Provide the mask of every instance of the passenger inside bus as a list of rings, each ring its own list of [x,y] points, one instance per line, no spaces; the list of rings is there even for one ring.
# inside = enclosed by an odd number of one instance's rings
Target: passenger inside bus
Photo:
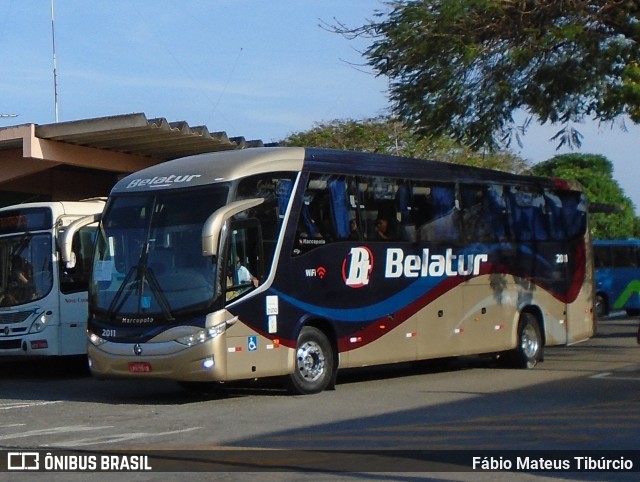
[[[388,219],[383,217],[378,217],[375,224],[374,233],[374,238],[380,240],[387,240],[391,239],[391,235],[389,229],[389,224],[390,224]]]

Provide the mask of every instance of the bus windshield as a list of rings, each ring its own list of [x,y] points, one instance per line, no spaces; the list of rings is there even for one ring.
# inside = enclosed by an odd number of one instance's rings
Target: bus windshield
[[[93,266],[94,274],[90,288],[90,297],[96,309],[125,316],[150,316],[171,321],[182,312],[208,307],[220,294],[220,290],[215,288],[215,259],[202,255],[201,243],[203,222],[217,209],[225,205],[229,190],[228,185],[217,185],[209,188],[187,193],[148,193],[132,196],[114,197],[105,214],[105,221],[99,230]]]
[[[0,306],[16,306],[39,299],[47,295],[51,291],[53,278],[52,265],[52,237],[50,233],[31,234],[27,232],[0,238]]]

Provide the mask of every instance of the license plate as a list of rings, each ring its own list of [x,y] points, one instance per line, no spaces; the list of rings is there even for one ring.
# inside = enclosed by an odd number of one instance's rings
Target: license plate
[[[128,364],[128,369],[130,373],[148,373],[152,371],[152,368],[150,363],[146,362],[132,362]]]

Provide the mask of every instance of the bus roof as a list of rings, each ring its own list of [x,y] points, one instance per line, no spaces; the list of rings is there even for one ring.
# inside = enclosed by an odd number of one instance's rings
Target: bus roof
[[[31,202],[0,207],[0,212],[46,208],[51,209],[53,216],[56,217],[66,215],[81,215],[98,213],[102,211],[106,202],[106,198],[92,198],[88,199],[75,201],[51,201]]]
[[[144,191],[149,189],[178,188],[190,186],[207,185],[212,183],[233,180],[240,177],[268,172],[285,171],[300,171],[303,165],[305,152],[303,148],[254,148],[232,151],[208,153],[180,158],[158,164],[134,173],[122,179],[113,188],[111,193]]]
[[[354,175],[366,175],[442,181],[511,183],[552,188],[559,184],[548,178],[513,174],[489,169],[450,163],[363,152],[297,147],[265,147],[203,154],[181,158],[155,165],[132,174],[118,181],[111,193],[144,191],[150,189],[169,189],[203,185],[237,179],[245,176],[269,172],[311,170],[309,171]]]
[[[364,152],[348,151],[326,149],[306,148],[305,168],[313,171],[342,173],[356,175],[370,175],[431,180],[438,181],[483,182],[490,181],[498,183],[513,183],[557,187],[555,183],[549,178],[524,175],[518,175],[502,171],[446,162]]]

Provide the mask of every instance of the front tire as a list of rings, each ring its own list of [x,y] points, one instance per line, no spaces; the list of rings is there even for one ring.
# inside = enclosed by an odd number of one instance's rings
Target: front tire
[[[334,360],[332,347],[325,334],[320,330],[314,327],[307,326],[302,329],[297,342],[295,367],[293,372],[289,377],[288,388],[292,393],[304,395],[318,393],[326,389],[331,382],[334,370]]]
[[[516,348],[510,354],[510,360],[514,367],[530,369],[535,367],[538,362],[542,360],[543,356],[543,340],[539,323],[535,316],[530,313],[522,313],[518,325],[518,340]]]

